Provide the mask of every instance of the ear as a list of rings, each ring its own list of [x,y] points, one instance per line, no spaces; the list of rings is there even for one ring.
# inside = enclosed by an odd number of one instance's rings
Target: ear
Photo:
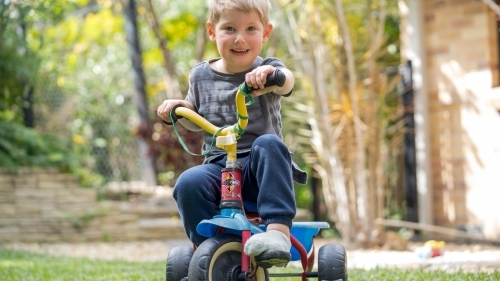
[[[270,23],[268,23],[264,28],[263,39],[263,43],[266,43],[271,35],[273,29],[273,25]]]
[[[215,25],[211,24],[213,23],[209,21],[207,21],[206,26],[207,31],[210,41],[215,42]]]

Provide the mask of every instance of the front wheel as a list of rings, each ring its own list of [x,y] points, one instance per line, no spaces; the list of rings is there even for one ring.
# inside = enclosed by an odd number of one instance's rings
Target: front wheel
[[[347,258],[345,249],[342,245],[331,243],[322,246],[319,250],[318,255],[318,280],[323,281],[348,281],[347,266]]]
[[[207,281],[233,281],[232,273],[241,265],[241,252],[242,250],[241,237],[233,234],[221,234],[206,240],[196,249],[189,265],[188,280]],[[268,281],[269,279],[267,270],[259,267],[253,281]]]
[[[170,250],[167,258],[166,269],[166,281],[179,281],[188,276],[188,270],[191,259],[193,255],[193,247],[187,246],[176,246]]]

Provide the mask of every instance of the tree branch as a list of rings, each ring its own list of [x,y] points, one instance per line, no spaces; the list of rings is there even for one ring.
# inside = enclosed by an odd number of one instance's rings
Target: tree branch
[[[160,26],[155,12],[153,7],[152,0],[148,0],[148,10],[150,14],[150,17],[147,17],[147,22],[157,38],[159,47],[162,53],[164,61],[164,66],[166,70],[166,93],[168,99],[182,99],[182,94],[180,90],[180,86],[177,78],[178,76],[175,67],[171,54],[167,47],[167,39],[163,37],[160,31]]]

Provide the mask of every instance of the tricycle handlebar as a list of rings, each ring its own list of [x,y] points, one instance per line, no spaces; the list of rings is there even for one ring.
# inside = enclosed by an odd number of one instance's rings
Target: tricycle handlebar
[[[185,118],[189,120],[207,132],[218,138],[217,139],[217,146],[228,151],[228,161],[236,161],[236,139],[242,136],[248,123],[247,105],[251,105],[253,102],[253,98],[251,95],[253,88],[249,86],[245,81],[239,87],[235,97],[238,122],[232,126],[224,127],[218,127],[214,125],[194,111],[179,104],[173,107],[170,112],[171,121],[173,125],[178,119]],[[267,76],[264,87],[278,86],[281,87],[286,83],[286,77],[282,70],[276,69],[273,73]],[[245,102],[245,97],[249,97],[249,103]],[[222,138],[228,136],[228,141]]]
[[[178,119],[185,118],[191,121],[207,132],[213,134],[219,131],[217,135],[227,135],[232,128],[228,127],[222,129],[212,124],[197,113],[179,104],[171,108],[172,123],[175,123]],[[254,89],[245,82],[240,85],[236,95],[236,107],[238,116],[238,120],[248,120],[246,105],[250,105],[254,102],[251,93]],[[283,71],[277,69],[272,74],[268,75],[264,87],[278,86],[281,87],[286,83],[286,77]],[[236,130],[236,133],[241,130],[245,130],[247,121],[245,124],[239,124],[240,130]],[[245,103],[245,97],[249,97],[250,101],[249,103]]]

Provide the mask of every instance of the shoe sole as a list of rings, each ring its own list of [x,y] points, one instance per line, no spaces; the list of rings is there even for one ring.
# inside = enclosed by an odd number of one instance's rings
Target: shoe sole
[[[275,250],[268,250],[255,257],[255,261],[257,265],[263,268],[269,268],[274,266],[279,267],[283,267],[287,265],[291,258],[291,254],[288,252],[281,251]]]

